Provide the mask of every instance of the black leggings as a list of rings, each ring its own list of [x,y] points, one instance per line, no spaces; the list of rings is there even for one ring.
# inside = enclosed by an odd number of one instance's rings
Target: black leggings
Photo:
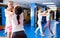
[[[12,36],[12,38],[27,38],[27,37],[24,31],[20,31],[18,32],[14,32]]]

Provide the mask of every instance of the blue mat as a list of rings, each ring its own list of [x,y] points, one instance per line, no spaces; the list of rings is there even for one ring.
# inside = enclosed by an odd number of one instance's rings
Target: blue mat
[[[46,29],[45,34],[46,35],[42,37],[41,35],[40,37],[40,33],[38,29],[38,34],[35,34],[34,32],[36,28],[34,27],[31,28],[30,24],[29,23],[24,25],[25,32],[28,38],[60,38],[60,23],[56,25],[56,29],[57,27],[56,31],[56,35],[54,36],[50,36],[49,33],[50,33],[48,29]],[[4,34],[4,30],[3,30],[1,31],[0,32],[0,36],[7,36],[7,34]],[[43,27],[45,24],[42,24]],[[52,23],[51,23],[52,25],[54,24]]]

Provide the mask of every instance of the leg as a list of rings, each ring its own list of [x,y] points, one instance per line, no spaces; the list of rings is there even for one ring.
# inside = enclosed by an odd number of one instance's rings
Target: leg
[[[7,34],[7,38],[11,38],[11,32],[8,32]]]
[[[41,36],[45,36],[44,35],[42,28],[41,22],[40,22],[38,27],[39,27],[41,35]]]
[[[53,34],[52,30],[50,28],[50,21],[48,21],[48,28],[51,33],[52,34]]]
[[[12,26],[8,26],[10,27],[7,27],[7,38],[11,38],[12,32]]]
[[[46,23],[44,27],[43,33],[44,31],[45,33],[45,29],[47,28],[48,23]]]
[[[35,31],[36,34],[39,28],[40,29],[39,25],[40,26],[39,22],[40,24],[40,21],[38,21],[38,26],[36,30]]]
[[[38,22],[38,26],[35,32],[36,34],[38,30],[39,28],[42,35],[43,33],[41,23],[42,22]]]
[[[36,34],[39,28],[38,26],[37,29],[36,28],[35,32]]]
[[[41,34],[43,34],[41,22],[39,23],[39,27]]]

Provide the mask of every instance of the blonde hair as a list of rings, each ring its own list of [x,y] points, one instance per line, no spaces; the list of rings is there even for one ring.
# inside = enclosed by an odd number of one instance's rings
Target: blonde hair
[[[8,3],[9,5],[9,3],[13,5],[13,1],[9,1]]]
[[[13,1],[9,1],[8,3],[13,3]]]

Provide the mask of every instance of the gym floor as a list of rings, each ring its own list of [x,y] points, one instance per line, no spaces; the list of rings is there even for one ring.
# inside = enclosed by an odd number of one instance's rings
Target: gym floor
[[[39,31],[39,29],[37,34],[34,33],[34,32],[36,29],[36,27],[31,27],[30,24],[31,23],[25,24],[24,25],[25,32],[28,38],[60,38],[60,24],[59,22],[56,26],[56,29],[54,29],[55,27],[54,22],[57,22],[53,20],[52,22],[51,20],[51,28],[53,32],[55,32],[56,35],[55,36],[51,36],[50,34],[50,30],[49,32],[48,27],[46,30],[44,34],[45,34],[45,36],[41,36]],[[7,34],[4,34],[4,30],[2,30],[0,31],[0,35],[1,37],[0,38],[5,38],[6,38]],[[42,26],[46,25],[44,24],[46,23],[42,23]],[[44,28],[43,27],[43,29],[44,29]]]

